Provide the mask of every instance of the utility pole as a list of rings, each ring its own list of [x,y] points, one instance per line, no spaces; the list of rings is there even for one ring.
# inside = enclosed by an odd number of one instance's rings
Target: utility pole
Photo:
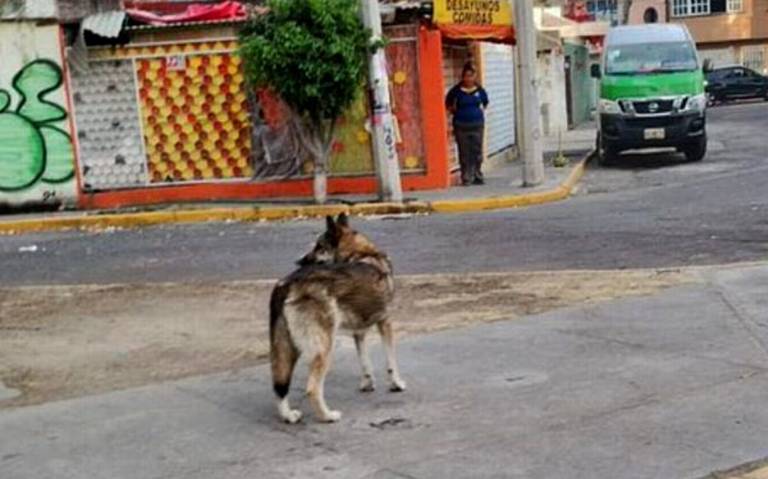
[[[376,52],[369,56],[369,78],[371,90],[372,106],[372,122],[374,146],[373,151],[379,183],[380,198],[382,201],[403,202],[399,163],[396,147],[396,137],[393,117],[390,100],[389,81],[386,64],[386,56],[383,48],[377,48]],[[372,33],[372,41],[378,43],[382,37],[382,28],[378,0],[362,0],[362,11],[363,23]]]
[[[523,161],[523,186],[535,186],[541,184],[544,180],[544,170],[540,111],[538,91],[536,80],[536,29],[533,19],[533,0],[512,0],[514,9],[515,25],[517,44],[517,81],[519,102],[517,106],[519,131],[518,140],[519,148]]]

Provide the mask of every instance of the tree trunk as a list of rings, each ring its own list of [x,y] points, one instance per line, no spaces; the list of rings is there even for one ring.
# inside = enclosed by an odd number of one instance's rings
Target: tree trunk
[[[335,127],[335,120],[331,120],[326,125],[315,125],[316,129],[314,129],[316,138],[318,145],[317,149],[319,154],[315,157],[314,180],[314,190],[315,202],[318,204],[324,204],[327,200],[327,181],[333,142],[333,138]]]
[[[303,119],[297,115],[293,114],[295,128],[298,132],[302,143],[313,159],[314,171],[313,185],[314,199],[317,204],[324,204],[327,200],[327,180],[335,125],[335,121],[330,121],[326,124],[317,124],[312,122],[308,119]]]
[[[327,165],[325,160],[317,160],[316,158],[315,162],[313,186],[315,203],[320,204],[326,203],[327,199]]]

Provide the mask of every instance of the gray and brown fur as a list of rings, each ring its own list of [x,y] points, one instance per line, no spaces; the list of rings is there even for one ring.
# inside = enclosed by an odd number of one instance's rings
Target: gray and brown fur
[[[370,240],[350,227],[347,216],[342,214],[336,221],[331,216],[326,219],[326,230],[318,239],[313,249],[298,261],[299,268],[275,286],[270,301],[270,356],[274,390],[278,400],[278,412],[285,421],[295,423],[301,419],[301,411],[291,409],[287,398],[294,369],[298,358],[304,355],[309,363],[309,374],[306,391],[318,420],[331,423],[340,419],[341,413],[329,409],[324,400],[324,379],[330,367],[335,340],[339,327],[352,330],[363,373],[360,390],[366,392],[374,390],[373,374],[365,339],[367,333],[374,325],[378,329],[385,347],[391,391],[403,391],[406,385],[399,375],[396,361],[393,328],[387,311],[394,297],[394,282],[391,262]]]

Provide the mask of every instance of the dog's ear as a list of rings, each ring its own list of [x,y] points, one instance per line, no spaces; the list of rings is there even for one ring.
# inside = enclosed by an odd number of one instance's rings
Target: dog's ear
[[[312,253],[308,253],[300,258],[296,261],[296,264],[301,267],[310,265],[314,263],[315,262],[312,257]]]
[[[338,215],[337,224],[340,226],[346,227],[349,227],[349,219],[347,214],[346,213],[342,213]]]
[[[337,228],[336,222],[335,222],[333,217],[331,215],[327,215],[326,218],[326,228],[329,233],[335,233]]]
[[[327,229],[324,235],[325,238],[330,244],[334,248],[338,246],[339,242],[342,232],[339,226],[335,221],[333,217],[329,215],[330,216],[326,216],[326,225]]]

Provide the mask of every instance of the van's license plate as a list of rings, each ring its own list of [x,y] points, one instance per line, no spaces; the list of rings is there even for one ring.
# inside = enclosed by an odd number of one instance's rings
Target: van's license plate
[[[644,129],[644,138],[647,140],[661,140],[665,138],[665,128],[652,128],[650,129]]]

